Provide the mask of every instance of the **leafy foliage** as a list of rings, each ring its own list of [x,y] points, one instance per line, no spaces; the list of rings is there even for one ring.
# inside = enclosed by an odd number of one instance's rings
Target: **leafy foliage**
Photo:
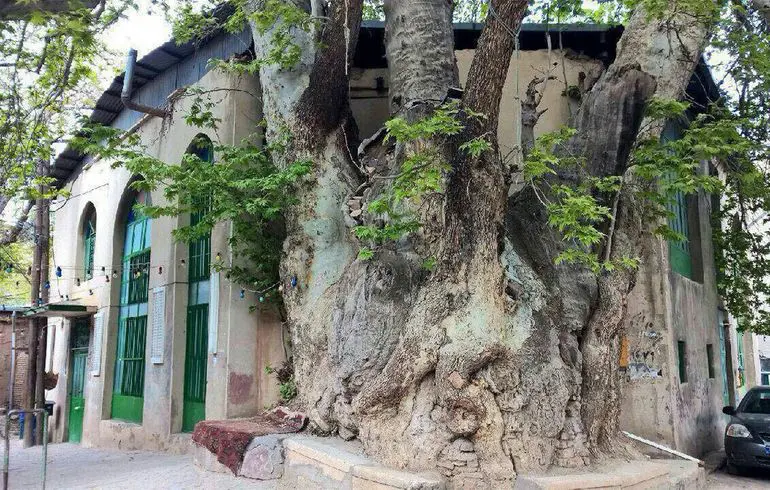
[[[661,223],[653,231],[668,240],[682,241],[686,238],[668,226],[668,220],[672,215],[672,204],[677,195],[703,192],[715,194],[722,190],[722,184],[717,176],[701,172],[702,162],[721,161],[746,151],[748,142],[736,131],[735,121],[722,111],[715,111],[697,115],[683,131],[681,137],[676,139],[663,139],[656,137],[642,137],[635,144],[629,162],[637,178],[633,183],[624,181],[623,177],[612,175],[601,177],[591,176],[581,168],[583,164],[579,156],[567,153],[569,140],[576,134],[573,129],[566,128],[540,136],[525,160],[523,170],[525,182],[533,187],[547,209],[549,225],[561,233],[569,247],[557,256],[556,263],[582,264],[597,273],[601,271],[610,272],[619,267],[638,267],[639,257],[624,257],[611,259],[604,253],[607,243],[608,233],[612,233],[613,217],[612,203],[621,192],[634,193],[643,204],[647,223]],[[684,117],[690,104],[677,101],[652,99],[647,106],[648,127],[661,125]],[[559,178],[565,171],[578,176],[577,180]],[[656,134],[642,127],[641,134]]]
[[[295,161],[284,168],[276,168],[272,157],[275,153],[284,151],[287,141],[277,141],[261,148],[256,136],[243,141],[241,145],[213,145],[217,162],[213,165],[193,153],[186,154],[180,165],[168,164],[156,158],[149,156],[136,135],[127,135],[113,128],[90,126],[78,142],[83,151],[114,162],[143,177],[133,183],[135,188],[151,191],[162,188],[165,203],[143,206],[142,211],[152,218],[167,216],[176,217],[198,212],[202,217],[196,225],[181,226],[173,231],[174,238],[181,241],[190,241],[210,233],[219,222],[230,222],[232,227],[230,244],[234,258],[232,263],[214,262],[212,267],[225,271],[231,280],[261,290],[266,290],[276,283],[282,242],[281,216],[285,209],[295,203],[294,190],[303,178],[311,172],[312,162],[301,160]]]
[[[265,374],[275,374],[279,389],[279,396],[283,402],[288,402],[295,398],[298,392],[292,364],[289,362],[284,362],[280,367],[276,368],[269,366],[265,366]]]
[[[369,244],[360,250],[358,258],[362,260],[373,259],[376,248],[384,243],[397,241],[403,237],[420,229],[422,225],[414,211],[428,194],[443,192],[444,175],[450,169],[442,152],[443,145],[448,139],[461,133],[464,128],[460,107],[457,102],[450,102],[439,107],[430,115],[417,121],[409,122],[399,116],[384,123],[387,131],[386,139],[404,147],[406,155],[401,164],[398,174],[392,177],[392,184],[379,196],[368,204],[367,210],[370,214],[384,218],[380,224],[370,224],[357,226],[354,230],[356,237]],[[490,148],[490,143],[484,138],[478,137],[461,145],[460,149],[475,158]]]

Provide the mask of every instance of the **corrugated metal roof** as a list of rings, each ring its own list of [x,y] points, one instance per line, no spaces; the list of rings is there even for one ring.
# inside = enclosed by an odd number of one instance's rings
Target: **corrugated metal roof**
[[[147,90],[142,89],[157,79],[171,68],[183,64],[195,55],[205,51],[210,44],[229,44],[234,50],[226,55],[245,51],[250,46],[250,33],[247,28],[244,32],[237,34],[227,34],[220,30],[212,32],[210,36],[203,40],[181,44],[172,39],[158,47],[137,61],[133,86],[133,95],[136,100],[143,103],[158,102],[142,100],[148,98]],[[120,99],[124,76],[124,71],[114,78],[109,86],[98,99],[89,118],[92,122],[120,127],[127,129],[140,118],[140,114],[125,109]],[[50,174],[62,184],[83,162],[85,156],[69,145],[56,157]],[[207,70],[208,58],[202,62],[203,66],[195,66],[190,76],[176,77],[171,81],[174,86],[162,95],[163,101],[177,87],[197,81]],[[233,11],[232,6],[224,4],[215,9],[213,14],[220,19],[226,19]],[[242,41],[248,37],[248,41],[244,47]]]

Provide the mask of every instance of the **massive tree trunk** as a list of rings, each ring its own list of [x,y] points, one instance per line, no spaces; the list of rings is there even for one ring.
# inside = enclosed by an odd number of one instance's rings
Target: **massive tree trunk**
[[[347,100],[347,61],[355,44],[361,9],[361,0],[331,1],[323,26],[310,32],[292,30],[303,54],[299,64],[290,69],[264,65],[259,72],[269,139],[288,131],[295,136],[286,153],[277,155],[278,162],[307,157],[315,162],[314,176],[300,189],[300,203],[289,214],[281,273],[287,317],[292,336],[295,375],[299,389],[298,403],[308,410],[314,431],[361,439],[368,453],[388,464],[418,470],[439,470],[456,485],[498,486],[508,484],[517,471],[558,465],[577,466],[615,447],[620,395],[618,352],[628,291],[634,286],[635,273],[624,272],[598,277],[581,268],[553,263],[563,245],[560,237],[547,226],[545,209],[529,188],[508,195],[509,177],[494,143],[503,84],[514,49],[513,36],[528,6],[524,0],[492,0],[490,18],[480,38],[461,106],[488,115],[485,119],[466,118],[466,129],[453,142],[421,141],[414,145],[433,145],[452,166],[445,179],[446,191],[429,196],[415,210],[425,225],[419,232],[379,251],[374,261],[358,261],[351,227],[378,219],[365,212],[350,214],[349,201],[356,211],[387,188],[388,179],[412,149],[409,144],[375,143],[362,157],[370,172],[352,156],[356,138]],[[658,23],[637,12],[623,35],[616,60],[588,94],[576,120],[578,133],[568,148],[585,156],[587,172],[596,176],[628,174],[629,154],[651,95],[680,96],[700,54],[706,31],[702,25],[684,25],[678,15]],[[391,111],[412,121],[425,116],[445,100],[449,89],[457,84],[451,21],[451,3],[446,0],[385,1]],[[619,195],[605,255],[612,257],[638,254],[643,232],[639,208],[630,195]],[[462,142],[482,134],[493,141],[492,148],[474,159],[457,149]],[[267,52],[271,34],[253,29],[258,56]],[[436,267],[430,272],[420,266],[424,256],[436,257]],[[295,4],[311,12],[310,3],[297,0]]]

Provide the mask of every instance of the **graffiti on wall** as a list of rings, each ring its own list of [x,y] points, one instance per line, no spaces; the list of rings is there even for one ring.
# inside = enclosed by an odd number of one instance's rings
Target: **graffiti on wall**
[[[643,313],[639,313],[632,318],[629,332],[638,332],[637,338],[631,338],[628,354],[627,376],[630,381],[661,378],[663,374],[662,369],[662,357],[660,354],[660,344],[662,340],[662,333],[655,330],[653,322],[649,321]]]

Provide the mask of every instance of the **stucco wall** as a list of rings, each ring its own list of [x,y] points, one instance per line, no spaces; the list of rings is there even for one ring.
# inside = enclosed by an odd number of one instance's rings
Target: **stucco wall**
[[[722,327],[718,315],[718,302],[710,221],[710,199],[702,194],[694,197],[690,210],[691,247],[695,265],[692,280],[671,270],[668,257],[668,243],[654,236],[648,239],[638,282],[628,301],[629,314],[626,325],[629,349],[628,367],[626,372],[621,420],[622,428],[645,438],[662,443],[688,454],[699,456],[721,447],[725,420],[722,414],[724,381],[723,369],[729,369],[729,361],[722,365],[719,332]],[[686,382],[680,382],[678,345],[680,341],[685,343]],[[713,377],[709,377],[707,346],[711,344]]]
[[[552,76],[556,78],[547,82],[540,108],[547,109],[538,122],[535,128],[536,135],[554,131],[567,124],[577,107],[569,98],[562,95],[565,88],[563,75],[566,71],[567,85],[577,85],[579,73],[584,72],[589,79],[599,75],[602,64],[598,61],[583,57],[563,56],[559,50],[551,51],[550,58],[547,50],[520,51],[518,61],[514,55],[509,67],[501,100],[498,136],[501,151],[505,156],[515,148],[515,136],[521,119],[519,96],[524,96],[529,82],[535,77]],[[388,69],[370,69],[366,70],[354,69],[351,73],[351,106],[362,138],[369,137],[382,126],[389,116],[389,108],[387,91],[379,92],[375,90],[377,77],[382,77],[386,89],[388,85]],[[473,56],[474,50],[460,50],[455,52],[461,85],[465,85]]]
[[[141,425],[110,420],[113,373],[114,369],[120,280],[110,276],[110,271],[121,265],[124,219],[127,208],[127,187],[132,177],[124,167],[112,168],[111,162],[97,161],[85,165],[66,187],[71,197],[55,205],[55,231],[53,239],[53,263],[63,265],[63,277],[52,280],[51,291],[52,301],[71,301],[96,306],[104,321],[103,345],[94,346],[92,335],[85,391],[86,402],[82,444],[128,448],[166,449],[176,444],[182,422],[187,286],[187,269],[181,265],[188,254],[188,245],[174,242],[171,230],[184,224],[187,217],[154,219],[152,224],[148,337],[146,343],[143,421]],[[248,311],[256,300],[252,296],[240,301],[240,286],[220,277],[217,352],[209,356],[206,409],[207,419],[251,415],[277,400],[276,388],[265,380],[264,365],[282,362],[281,325],[275,315]],[[215,143],[236,144],[254,132],[260,119],[259,86],[255,77],[240,77],[210,70],[196,85],[204,89],[234,88],[238,91],[217,91],[210,94],[214,116],[221,119],[218,131],[203,130],[185,125],[183,118],[193,100],[184,96],[174,102],[172,116],[164,120],[153,118],[143,120],[137,130],[148,153],[172,164],[179,163],[192,140],[200,132],[206,133]],[[69,321],[50,322],[57,333],[53,342],[53,369],[60,374],[60,383],[47,396],[66,408],[69,364]],[[90,202],[96,209],[95,275],[90,281],[82,277],[82,214]],[[164,332],[165,336],[164,363],[153,364],[150,358],[153,293],[157,288],[165,288]],[[221,224],[212,233],[212,257],[219,253],[229,261],[229,225]],[[61,410],[54,416],[55,441],[66,440],[67,410]],[[102,360],[98,375],[90,374],[91,357],[95,349],[101,349]],[[153,203],[163,203],[162,191],[152,192]],[[232,396],[233,390],[242,392],[240,397]]]

